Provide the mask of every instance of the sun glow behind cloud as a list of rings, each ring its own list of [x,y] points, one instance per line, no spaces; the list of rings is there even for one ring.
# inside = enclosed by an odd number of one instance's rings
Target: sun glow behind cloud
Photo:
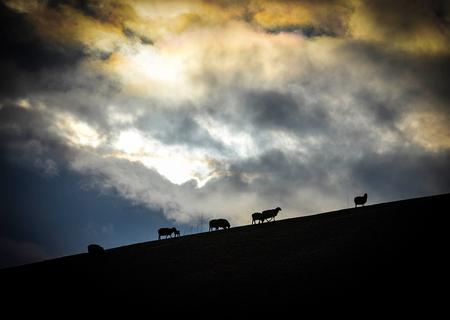
[[[78,120],[69,114],[57,115],[56,126],[57,133],[67,140],[71,144],[78,147],[86,147],[97,148],[105,141],[103,137],[93,128],[86,123]]]
[[[207,155],[199,153],[195,154],[181,147],[169,147],[150,137],[144,135],[136,130],[129,130],[120,133],[118,138],[114,145],[115,150],[121,153],[113,152],[114,155],[120,158],[125,158],[132,161],[137,161],[150,168],[154,169],[163,176],[173,183],[180,185],[190,180],[196,180],[198,187],[202,187],[213,175],[213,171],[207,160]]]
[[[151,205],[160,205],[176,219],[175,210],[184,220],[204,210],[213,210],[231,196],[239,199],[239,209],[243,212],[261,203],[280,201],[284,195],[295,194],[285,202],[296,204],[302,198],[296,194],[314,194],[310,184],[351,184],[350,179],[332,171],[336,162],[352,166],[368,154],[388,157],[411,146],[427,152],[446,152],[449,148],[448,117],[440,106],[447,106],[426,82],[437,65],[441,74],[449,51],[448,29],[440,16],[449,11],[430,10],[423,16],[421,9],[429,9],[425,2],[409,7],[411,13],[399,15],[403,1],[249,1],[86,1],[82,6],[75,1],[11,1],[5,2],[32,25],[41,42],[60,53],[76,49],[79,57],[70,66],[70,72],[54,75],[46,70],[39,74],[48,89],[35,94],[31,89],[17,99],[0,101],[1,111],[13,100],[19,111],[37,114],[48,120],[53,134],[80,155],[78,171],[87,173],[93,167],[132,200]],[[162,197],[147,197],[147,188],[129,178],[127,171],[141,170],[162,175],[150,175],[155,184],[169,185],[172,189],[155,192]],[[202,208],[194,199],[196,193],[210,192]],[[324,200],[301,208],[323,209]],[[334,191],[328,201],[336,204],[340,191]],[[411,102],[419,95],[425,103]],[[441,86],[440,78],[436,77],[434,84]],[[189,189],[189,195],[179,191]],[[326,193],[327,185],[319,191]],[[38,109],[40,103],[48,107]],[[221,194],[221,186],[228,192]],[[313,178],[322,174],[324,179]]]
[[[124,83],[135,85],[139,82],[143,85],[147,84],[150,88],[151,85],[156,86],[175,88],[179,85],[182,85],[184,74],[184,64],[180,56],[175,55],[153,46],[137,44],[122,47],[120,51],[114,54],[109,61],[109,65],[120,73]]]

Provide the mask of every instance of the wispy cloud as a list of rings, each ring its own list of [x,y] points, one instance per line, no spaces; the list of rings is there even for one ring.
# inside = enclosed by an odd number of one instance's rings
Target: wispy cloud
[[[20,35],[8,30],[1,40],[4,45],[0,61],[9,80],[0,83],[0,131],[3,144],[11,154],[26,156],[28,150],[40,150],[33,155],[34,164],[52,176],[62,165],[89,177],[93,188],[117,191],[122,197],[152,208],[162,208],[167,216],[181,223],[190,221],[201,215],[208,217],[227,216],[235,223],[247,223],[249,212],[280,205],[287,217],[346,206],[348,197],[367,191],[373,201],[450,191],[445,167],[449,162],[450,137],[448,105],[450,101],[446,85],[450,80],[447,70],[450,60],[448,6],[445,2],[396,3],[381,1],[245,1],[241,3],[224,1],[51,1],[4,1],[2,24],[20,29]],[[28,49],[39,54],[34,58],[25,53]],[[413,176],[423,182],[414,185]]]

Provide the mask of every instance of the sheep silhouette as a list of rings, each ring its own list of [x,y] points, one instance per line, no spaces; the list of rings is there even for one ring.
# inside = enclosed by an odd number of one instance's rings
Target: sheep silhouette
[[[88,251],[89,255],[97,257],[97,256],[101,256],[104,255],[105,251],[103,247],[97,244],[89,244],[88,247]]]
[[[103,247],[97,244],[89,244],[88,247],[88,254],[91,265],[94,269],[101,266],[106,260],[106,253]]]
[[[230,223],[225,219],[214,219],[209,221],[209,231],[213,230],[211,229],[217,230],[221,228],[223,229],[227,229],[230,228]]]
[[[258,223],[264,222],[262,220],[261,212],[256,212],[252,214],[252,224],[256,224],[256,221],[258,221]]]
[[[176,228],[172,227],[173,228],[160,228],[158,231],[158,240],[160,240],[162,236],[165,236],[165,238],[169,237],[172,238],[172,234],[176,234],[178,230]]]
[[[256,212],[252,214],[252,224],[256,223],[256,221],[260,221],[257,223],[264,223],[265,220],[270,221],[275,221],[275,217],[277,216],[278,212],[282,210],[280,207],[278,207],[274,209],[265,210],[261,212]]]
[[[355,208],[359,205],[364,206],[364,205],[367,201],[367,193],[366,193],[362,196],[358,196],[354,198]]]

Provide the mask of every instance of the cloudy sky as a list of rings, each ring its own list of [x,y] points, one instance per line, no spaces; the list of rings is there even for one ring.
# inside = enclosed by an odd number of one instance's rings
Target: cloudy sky
[[[97,242],[106,248],[155,239],[158,227],[176,225],[185,233],[203,231],[201,221],[221,217],[227,218],[233,226],[249,224],[252,212],[281,206],[280,218],[300,216],[353,206],[353,197],[367,192],[372,203],[450,192],[450,5],[448,1],[371,1],[345,0],[327,1],[227,0],[179,1],[157,0],[58,0],[0,0],[0,146],[1,188],[0,267],[86,251],[87,244]]]

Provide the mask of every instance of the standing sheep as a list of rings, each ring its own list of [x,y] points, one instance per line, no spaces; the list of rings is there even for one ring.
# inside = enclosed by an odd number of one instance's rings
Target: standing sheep
[[[230,223],[225,219],[214,219],[209,221],[209,231],[213,230],[211,229],[217,230],[221,228],[223,229],[227,229],[230,228]]]
[[[256,221],[260,221],[258,223],[264,222],[263,221],[263,220],[260,212],[256,212],[252,214],[252,224],[256,224]]]
[[[358,196],[354,198],[355,208],[359,205],[364,206],[364,205],[367,201],[367,193],[366,193],[362,196]]]
[[[256,221],[260,221],[257,223],[264,223],[265,220],[270,221],[275,221],[275,217],[277,216],[278,212],[282,210],[280,207],[276,207],[278,208],[266,210],[261,212],[256,212],[252,214],[252,224],[256,224]]]
[[[282,210],[280,207],[278,207],[274,209],[265,210],[261,212],[262,223],[264,220],[271,221],[275,221],[275,217],[277,216],[278,212]]]

